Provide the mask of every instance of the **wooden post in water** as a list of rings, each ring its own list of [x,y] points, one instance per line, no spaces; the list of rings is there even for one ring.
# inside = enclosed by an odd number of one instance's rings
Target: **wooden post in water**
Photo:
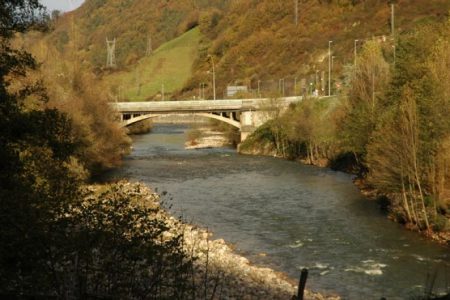
[[[308,275],[308,271],[305,267],[301,270],[301,274],[298,289],[298,293],[297,300],[303,300],[304,298],[304,292]]]

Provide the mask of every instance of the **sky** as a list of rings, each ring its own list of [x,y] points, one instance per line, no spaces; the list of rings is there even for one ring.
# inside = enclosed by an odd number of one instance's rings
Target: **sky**
[[[77,8],[85,1],[83,0],[39,0],[40,3],[47,7],[48,11],[50,12],[54,10],[67,11],[71,11],[69,10]]]

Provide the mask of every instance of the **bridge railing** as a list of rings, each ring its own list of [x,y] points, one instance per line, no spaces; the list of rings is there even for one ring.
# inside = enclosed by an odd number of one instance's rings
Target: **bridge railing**
[[[266,102],[272,100],[268,98],[256,98],[254,99],[237,99],[215,100],[199,100],[177,101],[159,101],[137,102],[122,102],[110,103],[115,110],[122,112],[140,112],[149,111],[156,112],[179,111],[233,111],[257,109]],[[301,101],[303,97],[286,97],[277,99],[277,101],[284,102],[285,105]]]

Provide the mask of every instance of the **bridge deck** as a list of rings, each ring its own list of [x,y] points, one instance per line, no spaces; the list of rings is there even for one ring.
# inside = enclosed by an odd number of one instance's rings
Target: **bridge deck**
[[[213,100],[167,101],[132,102],[123,102],[111,103],[111,104],[115,110],[124,113],[144,113],[149,112],[161,113],[176,112],[180,113],[185,112],[228,112],[232,111],[255,110],[260,109],[264,104],[271,100],[267,98],[263,98],[261,99],[242,99],[220,100]],[[284,105],[301,101],[302,97],[288,97],[277,99]]]

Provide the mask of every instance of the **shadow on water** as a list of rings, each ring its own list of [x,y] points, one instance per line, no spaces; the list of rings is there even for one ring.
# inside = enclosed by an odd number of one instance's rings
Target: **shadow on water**
[[[406,299],[423,294],[427,281],[427,273],[431,274],[437,268],[442,269],[434,282],[434,292],[443,293],[450,277],[450,250],[430,242],[392,222],[388,221],[376,202],[365,199],[353,184],[350,175],[269,157],[243,156],[228,148],[193,150],[184,150],[186,126],[156,126],[151,134],[134,137],[133,152],[124,160],[124,166],[105,175],[104,179],[125,178],[144,182],[160,191],[167,191],[171,198],[172,212],[211,230],[216,238],[222,238],[235,245],[236,249],[255,263],[267,266],[286,273],[293,278],[297,278],[302,268],[309,268],[308,288],[324,292],[341,294],[345,299]]]

